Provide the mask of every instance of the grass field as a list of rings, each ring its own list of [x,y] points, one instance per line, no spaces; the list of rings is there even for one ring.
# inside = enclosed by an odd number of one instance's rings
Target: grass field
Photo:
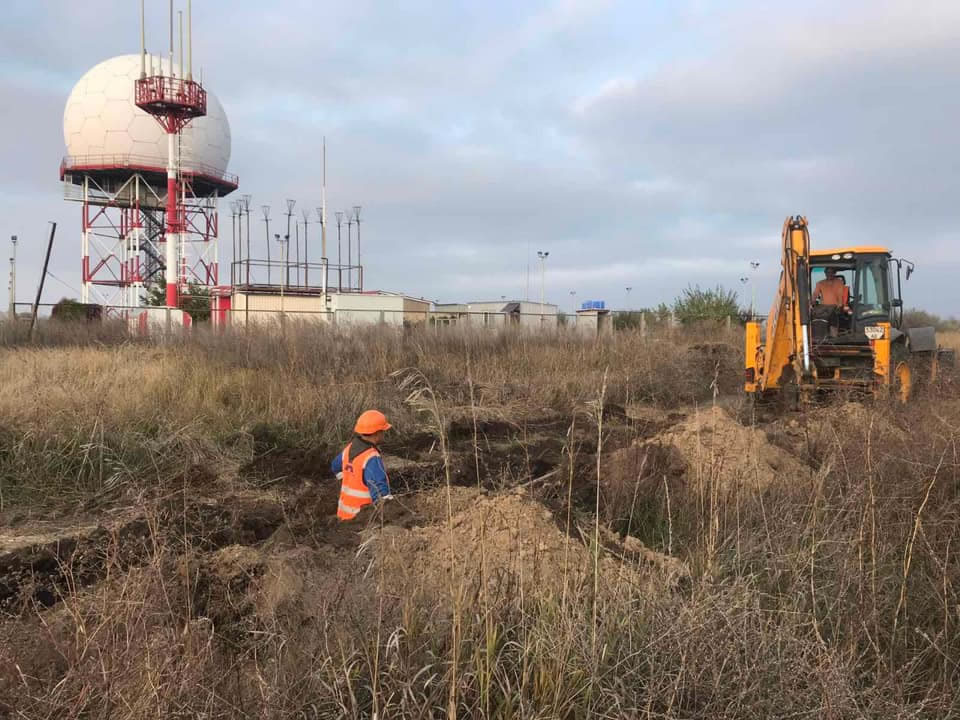
[[[948,717],[959,713],[960,577],[955,539],[960,516],[960,401],[950,378],[905,408],[882,398],[832,404],[785,417],[751,409],[739,392],[743,357],[739,332],[702,328],[649,336],[623,331],[605,343],[555,336],[366,329],[346,335],[300,327],[278,335],[197,335],[160,343],[128,342],[106,328],[96,339],[45,332],[36,346],[0,330],[0,681],[0,716],[272,718],[369,717]],[[338,487],[327,466],[349,437],[352,420],[367,407],[380,407],[396,426],[383,446],[396,500],[346,526],[332,521]]]

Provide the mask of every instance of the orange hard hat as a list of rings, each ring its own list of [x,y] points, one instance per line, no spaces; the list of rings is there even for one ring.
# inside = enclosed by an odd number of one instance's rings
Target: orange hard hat
[[[370,435],[380,431],[385,431],[392,427],[387,420],[386,416],[382,412],[375,410],[369,410],[362,413],[357,420],[354,431],[361,435]]]

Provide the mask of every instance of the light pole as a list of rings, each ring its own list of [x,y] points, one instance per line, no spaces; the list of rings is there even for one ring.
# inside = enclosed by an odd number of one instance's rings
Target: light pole
[[[570,290],[571,302],[571,309],[573,314],[576,315],[576,301],[575,299],[577,294],[575,290]]]
[[[750,261],[751,271],[751,283],[750,281],[751,289],[751,321],[755,321],[755,283],[753,279],[760,265],[759,261]]]
[[[630,299],[629,301],[631,291],[633,290],[632,286],[629,286],[625,288],[626,292],[627,302],[627,310],[630,310]]]
[[[545,282],[545,262],[549,255],[549,251],[538,251],[538,258],[540,259],[541,269],[541,283],[540,306],[540,324],[543,325],[544,319],[544,304]]]
[[[268,286],[272,284],[271,271],[270,238],[269,225],[270,205],[263,205],[261,208],[265,225],[266,246],[267,258],[267,262]]]

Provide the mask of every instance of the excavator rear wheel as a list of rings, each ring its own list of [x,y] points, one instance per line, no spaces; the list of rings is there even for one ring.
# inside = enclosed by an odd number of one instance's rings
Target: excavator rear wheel
[[[897,363],[894,372],[894,389],[897,398],[901,404],[905,404],[909,401],[913,387],[913,374],[910,365],[905,361],[901,361]]]

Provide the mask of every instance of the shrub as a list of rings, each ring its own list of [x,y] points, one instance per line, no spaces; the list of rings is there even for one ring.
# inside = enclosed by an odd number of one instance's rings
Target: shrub
[[[711,289],[702,289],[698,286],[688,286],[674,301],[673,311],[678,321],[684,324],[694,323],[700,321],[723,321],[727,318],[738,317],[740,313],[737,301],[738,297],[736,291],[728,290],[719,285]]]

